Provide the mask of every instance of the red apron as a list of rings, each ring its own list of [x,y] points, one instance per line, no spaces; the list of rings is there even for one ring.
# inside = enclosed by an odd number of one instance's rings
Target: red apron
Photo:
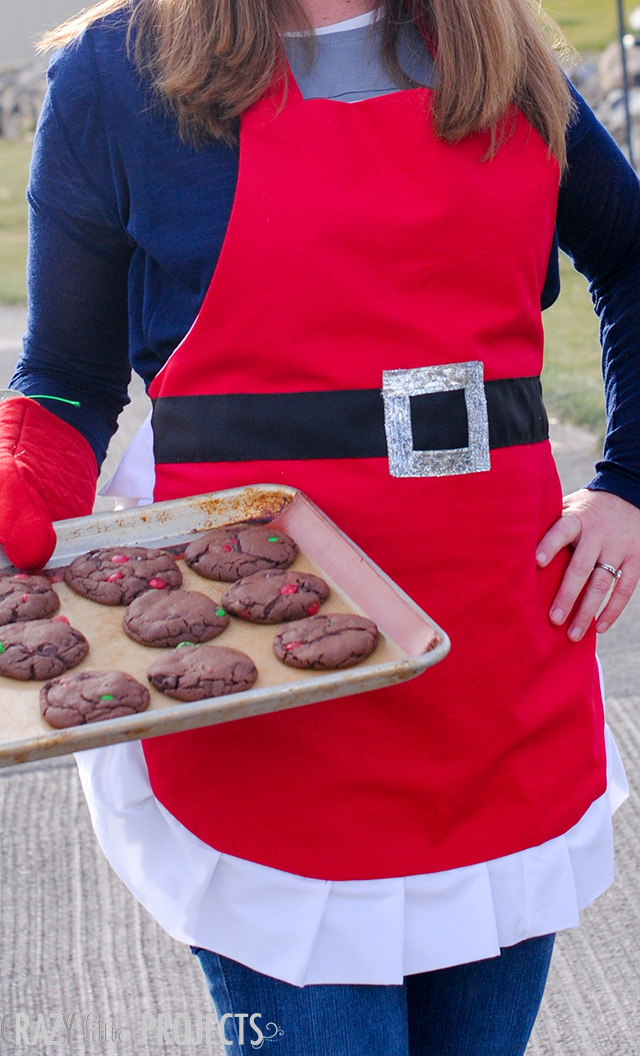
[[[519,433],[542,363],[540,300],[554,224],[559,171],[539,137],[519,112],[511,135],[490,162],[483,161],[490,139],[478,133],[453,146],[437,140],[431,127],[428,90],[403,91],[353,104],[303,99],[293,81],[284,99],[278,86],[242,119],[239,176],[231,220],[216,271],[196,323],[151,386],[157,463],[156,500],[263,482],[281,482],[304,491],[451,634],[450,657],[418,679],[389,689],[145,741],[144,748],[153,792],[169,811],[201,839],[224,852],[308,877],[350,879],[419,874],[495,859],[566,832],[605,789],[603,720],[592,633],[575,645],[548,621],[548,610],[566,564],[566,554],[541,571],[535,567],[535,545],[562,509],[560,487],[540,413]],[[431,399],[423,426],[446,437],[418,441],[420,401]],[[499,432],[515,401],[525,401],[505,439]],[[446,439],[462,408],[464,439]]]

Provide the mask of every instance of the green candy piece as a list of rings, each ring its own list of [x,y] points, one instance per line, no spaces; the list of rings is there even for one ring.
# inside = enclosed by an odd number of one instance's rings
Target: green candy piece
[[[279,541],[277,536],[273,537],[268,537],[268,541],[271,542],[275,542]]]
[[[177,644],[176,648],[179,648],[189,646],[195,646],[195,643],[188,641],[184,641]]]
[[[108,694],[104,695],[103,694],[100,698],[101,701],[111,701],[115,699],[114,695]]]
[[[219,608],[215,610],[215,612],[216,616],[221,617],[222,617],[226,616],[226,612],[223,608]]]
[[[0,654],[2,654],[5,652],[5,648],[1,641],[0,643]]]

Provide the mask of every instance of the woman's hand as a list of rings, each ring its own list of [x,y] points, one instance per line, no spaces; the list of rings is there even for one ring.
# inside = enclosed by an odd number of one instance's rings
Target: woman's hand
[[[596,632],[603,633],[614,623],[631,597],[640,577],[640,509],[611,493],[583,489],[564,498],[562,515],[545,534],[538,545],[536,553],[537,564],[543,568],[565,547],[573,547],[573,553],[550,610],[551,623],[561,625],[570,618],[568,637],[573,641],[580,641],[606,597],[613,583],[614,588],[608,601],[597,619]],[[622,575],[617,580],[605,569],[595,567],[599,561],[621,570]]]

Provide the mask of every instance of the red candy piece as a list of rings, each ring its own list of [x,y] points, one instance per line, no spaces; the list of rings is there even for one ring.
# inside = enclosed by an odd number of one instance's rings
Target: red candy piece
[[[295,584],[284,584],[280,589],[278,594],[286,596],[288,595],[292,595],[298,592],[298,586]]]
[[[319,611],[320,605],[318,601],[314,601],[306,610],[308,615],[315,615]]]
[[[111,557],[110,560],[113,563],[126,563],[130,560],[126,555],[120,554],[116,554]]]
[[[149,587],[153,589],[162,589],[166,587],[167,583],[163,580],[159,578],[154,578],[149,580]]]
[[[25,603],[28,601],[29,597],[29,595],[28,594],[24,594],[22,597],[22,602]]]
[[[227,552],[231,552],[231,546],[224,544],[222,546],[223,551]]]
[[[288,643],[285,646],[285,650],[289,651],[301,645],[302,643],[298,641],[294,642]]]
[[[63,615],[58,615],[53,618],[55,621],[62,622],[69,625],[69,621],[67,617]]]
[[[124,574],[121,572],[115,572],[106,577],[106,582],[114,582],[124,578]]]

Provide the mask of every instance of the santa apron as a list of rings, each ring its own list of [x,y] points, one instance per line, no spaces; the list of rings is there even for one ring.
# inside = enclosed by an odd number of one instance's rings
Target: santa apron
[[[549,840],[572,827],[606,787],[603,718],[592,631],[578,644],[549,622],[548,612],[568,559],[564,553],[542,571],[535,566],[535,545],[561,511],[561,491],[547,436],[539,384],[543,341],[539,303],[554,226],[559,169],[540,138],[520,113],[513,113],[513,128],[493,159],[486,160],[490,136],[477,133],[452,146],[433,133],[428,89],[407,90],[350,104],[302,97],[291,77],[286,92],[280,81],[241,120],[238,186],[224,245],[200,313],[189,333],[152,384],[157,500],[256,483],[290,484],[307,494],[451,635],[450,657],[414,681],[392,688],[144,741],[144,751],[154,796],[189,830],[219,851],[304,876],[328,879],[360,879],[429,873],[500,857]]]

